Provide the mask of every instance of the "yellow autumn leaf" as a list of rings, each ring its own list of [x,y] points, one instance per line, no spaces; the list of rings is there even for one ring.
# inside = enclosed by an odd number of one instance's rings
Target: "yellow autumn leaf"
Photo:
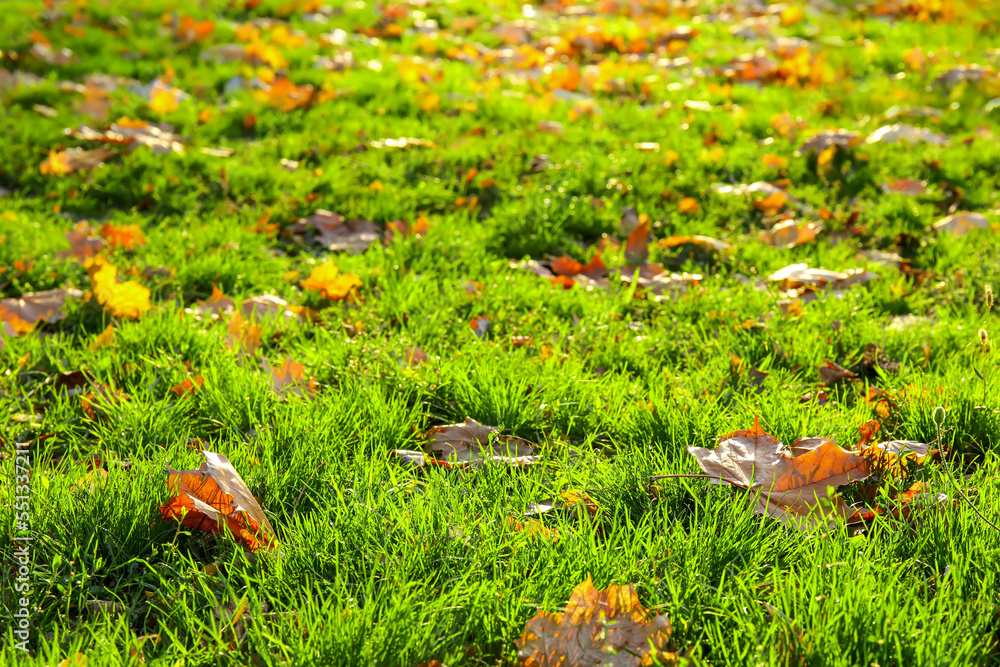
[[[337,266],[332,262],[328,261],[321,265],[313,268],[309,277],[299,283],[304,289],[319,291],[322,297],[334,300],[342,299],[349,295],[353,289],[362,285],[360,278],[353,274],[340,274]]]
[[[99,302],[110,315],[117,317],[124,317],[135,319],[151,308],[149,289],[134,281],[130,281],[122,283],[117,282],[117,268],[102,258],[102,256],[88,262],[88,270],[90,274],[93,294]]]
[[[166,114],[177,110],[179,107],[178,97],[175,91],[163,86],[157,85],[153,87],[149,104],[150,110],[158,114]]]

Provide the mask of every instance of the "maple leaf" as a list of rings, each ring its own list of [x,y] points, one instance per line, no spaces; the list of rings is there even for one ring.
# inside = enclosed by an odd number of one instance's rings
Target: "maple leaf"
[[[173,495],[165,505],[158,507],[164,520],[173,519],[188,528],[218,534],[229,532],[252,551],[273,548],[277,544],[273,538],[274,532],[265,514],[239,474],[226,456],[207,451],[202,452],[206,459],[198,470],[177,470],[167,467],[167,485]]]
[[[895,193],[908,196],[915,196],[927,193],[927,182],[907,178],[903,178],[890,183],[882,183],[882,190],[887,193]]]
[[[322,297],[333,300],[345,299],[356,288],[362,285],[360,278],[353,274],[340,274],[338,267],[332,262],[328,261],[321,265],[313,268],[309,277],[299,283],[304,289],[319,291]]]
[[[720,437],[718,446],[713,450],[692,446],[687,447],[704,472],[723,483],[758,492],[754,504],[754,512],[768,515],[801,529],[820,521],[812,514],[818,510],[832,508],[833,512],[845,518],[848,514],[846,506],[840,498],[830,496],[830,489],[866,478],[872,472],[869,458],[837,446],[833,440],[819,437],[799,438],[789,448],[762,430],[756,416],[753,428],[734,432]]]
[[[181,96],[179,91],[156,80],[151,89],[149,95],[149,109],[155,113],[162,115],[176,111],[179,107]]]
[[[59,176],[80,170],[89,170],[103,164],[105,160],[116,154],[114,149],[102,147],[92,150],[86,150],[79,148],[70,148],[64,151],[50,151],[49,157],[38,167],[41,174]]]
[[[306,398],[314,396],[318,388],[314,377],[305,378],[303,365],[287,358],[277,367],[271,365],[266,359],[261,360],[264,371],[270,375],[271,387],[276,394],[283,397],[293,394]]]
[[[830,386],[843,379],[851,379],[856,377],[855,373],[826,359],[824,365],[820,366],[818,370],[821,380],[824,384]]]
[[[133,249],[146,243],[146,240],[139,225],[134,224],[130,225],[116,226],[105,224],[100,229],[98,233],[105,239],[112,248],[121,247],[127,249]]]
[[[251,354],[260,347],[262,333],[260,327],[251,322],[245,322],[241,312],[237,312],[230,318],[227,329],[228,333],[226,343],[229,348],[240,352],[243,354]]]
[[[0,300],[0,321],[9,326],[13,335],[29,332],[37,322],[43,321],[51,323],[64,319],[67,315],[61,311],[67,299],[77,299],[84,295],[82,291],[73,289],[53,289],[40,292],[24,294],[20,297],[4,299]]]
[[[956,236],[962,236],[970,232],[975,229],[990,229],[990,225],[988,220],[983,214],[979,213],[964,211],[952,214],[934,223],[933,228],[935,232],[948,232]]]
[[[99,256],[88,261],[88,273],[90,274],[93,294],[106,311],[113,316],[136,319],[151,308],[150,299],[150,290],[134,281],[120,283],[116,280],[117,268]]]
[[[528,621],[517,643],[519,664],[523,667],[636,667],[655,664],[679,664],[676,655],[667,652],[671,629],[670,621],[666,615],[649,616],[641,605],[633,585],[618,586],[610,585],[604,590],[595,589],[590,576],[574,589],[563,613],[540,611]]]
[[[346,221],[343,216],[326,210],[317,210],[313,215],[299,220],[296,227],[304,230],[310,227],[316,230],[316,240],[331,251],[347,251],[354,254],[363,252],[373,243],[379,240],[379,233],[374,223],[367,220]]]
[[[201,375],[188,378],[181,383],[170,388],[170,390],[179,397],[183,397],[187,395],[197,393],[203,385],[204,380]]]

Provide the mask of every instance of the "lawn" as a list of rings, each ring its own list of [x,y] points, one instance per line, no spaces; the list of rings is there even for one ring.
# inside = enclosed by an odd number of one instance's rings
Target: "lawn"
[[[706,0],[411,0],[399,2],[11,0],[0,9],[0,476],[2,665],[553,665],[1000,665],[1000,375],[999,338],[1000,233],[1000,16],[990,0],[792,1],[782,5]],[[596,613],[556,615],[588,578],[595,588],[635,594],[659,639],[617,654]],[[553,642],[593,643],[598,659],[545,660],[530,636],[548,622]]]

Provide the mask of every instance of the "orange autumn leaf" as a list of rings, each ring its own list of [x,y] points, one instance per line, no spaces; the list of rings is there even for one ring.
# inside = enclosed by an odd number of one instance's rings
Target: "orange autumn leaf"
[[[150,290],[134,281],[119,283],[116,278],[117,274],[117,268],[100,257],[88,261],[88,272],[91,278],[92,291],[97,300],[110,315],[117,317],[124,317],[136,319],[151,308],[150,297]]]
[[[283,397],[293,394],[306,398],[311,397],[315,394],[318,388],[316,380],[312,377],[306,378],[304,372],[304,365],[287,358],[278,366],[272,366],[266,359],[262,360],[263,369],[270,375],[272,391]]]
[[[199,392],[204,383],[203,377],[199,375],[186,379],[181,383],[171,387],[171,391],[179,397],[180,397]]]
[[[226,344],[230,349],[245,354],[253,354],[260,346],[262,333],[261,328],[252,322],[245,322],[242,314],[238,311],[233,314],[228,323]]]
[[[764,154],[762,157],[762,161],[765,166],[783,168],[788,166],[788,159],[774,154]]]
[[[328,261],[323,264],[312,269],[310,276],[299,283],[302,287],[309,290],[319,291],[321,296],[333,300],[339,300],[345,298],[356,288],[362,285],[360,278],[353,274],[340,274],[338,267],[332,262]]]
[[[603,590],[596,589],[589,577],[574,589],[563,613],[541,611],[527,622],[524,630],[517,642],[519,664],[523,667],[592,667],[611,665],[623,667],[658,664],[674,664],[678,658],[668,651],[671,625],[667,615],[650,616],[642,607],[633,585],[617,586],[612,584]]]
[[[106,147],[102,147],[91,150],[85,150],[81,148],[70,148],[64,151],[51,150],[49,156],[39,167],[40,173],[44,175],[61,176],[75,171],[92,169],[101,165],[108,158],[116,154],[116,150]]]
[[[203,450],[205,461],[198,470],[177,470],[167,467],[167,485],[173,495],[166,505],[158,507],[164,520],[172,519],[193,530],[199,530],[220,535],[228,532],[252,551],[275,548],[274,531],[260,506],[231,462],[223,455]]]
[[[99,230],[99,235],[105,239],[112,248],[121,247],[127,249],[133,249],[146,243],[146,240],[139,225],[134,224],[130,225],[116,226],[105,224]]]
[[[685,197],[679,202],[678,207],[679,211],[686,214],[696,213],[699,207],[696,200],[691,197]]]
[[[39,322],[53,323],[65,318],[66,314],[62,310],[66,300],[79,298],[84,295],[81,291],[73,289],[54,289],[41,292],[27,293],[19,297],[4,299],[0,300],[0,321],[7,325],[6,329],[12,330],[14,336],[29,332]]]
[[[767,215],[773,215],[779,211],[787,202],[787,195],[783,192],[778,191],[773,193],[762,199],[753,201],[753,206],[758,210],[763,212]]]
[[[630,265],[639,265],[644,263],[648,257],[648,243],[650,231],[650,217],[646,214],[641,214],[638,219],[638,224],[627,239],[624,251],[625,261]]]
[[[177,90],[161,84],[158,82],[151,88],[149,106],[150,110],[157,114],[163,115],[176,111],[179,107],[179,95]]]
[[[800,438],[787,447],[764,431],[756,417],[753,428],[734,432],[720,437],[719,445],[713,450],[692,446],[687,447],[706,474],[725,483],[755,492],[754,511],[765,514],[801,529],[808,525],[821,523],[813,513],[826,514],[830,512],[846,518],[848,514],[847,506],[838,496],[829,494],[832,489],[867,477],[872,472],[869,458],[837,446],[832,439],[820,437]]]

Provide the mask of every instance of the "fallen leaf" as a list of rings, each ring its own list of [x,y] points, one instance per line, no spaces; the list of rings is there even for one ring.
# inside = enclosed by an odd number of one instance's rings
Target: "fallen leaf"
[[[317,391],[318,386],[314,377],[305,378],[304,366],[287,357],[279,367],[272,366],[266,359],[262,360],[264,371],[270,375],[271,387],[276,394],[283,397],[293,394],[306,398],[312,397]]]
[[[518,466],[537,462],[538,456],[534,456],[535,448],[522,439],[510,436],[501,436],[499,428],[485,425],[467,417],[465,422],[432,428],[426,435],[428,443],[424,448],[437,459],[447,461],[453,464],[467,464],[478,463],[485,459],[500,463]]]
[[[129,225],[115,226],[108,224],[104,224],[97,233],[106,240],[112,249],[119,247],[126,249],[133,249],[147,242],[140,227],[135,224]]]
[[[117,268],[99,256],[88,261],[88,273],[90,274],[93,294],[99,302],[109,314],[115,317],[126,317],[132,319],[136,319],[151,308],[150,297],[150,290],[134,281],[120,283],[116,280]]]
[[[235,312],[230,319],[227,328],[227,336],[226,343],[229,348],[244,354],[253,354],[260,346],[262,333],[261,328],[252,322],[245,322],[243,316],[240,312]]]
[[[762,232],[761,239],[766,243],[775,246],[790,248],[815,240],[817,233],[822,227],[813,223],[801,222],[791,219],[779,223],[770,229]]]
[[[867,143],[905,143],[910,144],[923,142],[946,147],[950,142],[949,137],[907,124],[894,124],[879,128],[866,138]]]
[[[49,156],[39,167],[40,174],[46,175],[61,176],[75,171],[92,169],[103,164],[105,160],[116,154],[114,149],[103,147],[88,151],[81,148],[70,148],[64,151],[50,151]]]
[[[341,300],[351,294],[354,289],[363,286],[359,276],[352,274],[341,274],[337,266],[332,262],[328,261],[323,264],[313,268],[309,277],[301,281],[300,285],[305,289],[319,291],[322,297],[333,300]]]
[[[757,492],[754,510],[792,524],[799,529],[820,522],[812,513],[822,509],[832,509],[834,513],[846,518],[848,510],[841,498],[829,496],[831,489],[865,478],[871,473],[870,461],[865,457],[837,446],[831,438],[800,438],[789,448],[764,431],[755,417],[754,428],[721,436],[718,446],[713,450],[692,446],[687,449],[697,460],[702,470],[720,482]]]
[[[266,320],[276,317],[289,319],[294,318],[304,319],[304,314],[300,307],[293,306],[283,299],[272,294],[263,294],[245,299],[241,302],[241,311],[243,316],[249,319]]]
[[[218,319],[225,315],[233,313],[235,309],[235,304],[232,298],[226,297],[222,291],[213,282],[212,287],[212,293],[207,300],[199,300],[198,304],[192,309],[187,309],[188,312],[199,317],[209,316],[212,319]]]
[[[971,231],[975,229],[990,229],[990,225],[988,220],[983,214],[974,212],[962,211],[946,217],[933,224],[933,228],[935,232],[948,232],[955,236],[963,236]]]
[[[427,354],[418,347],[414,346],[406,349],[404,356],[405,365],[412,368],[421,365],[427,361]]]
[[[113,324],[109,324],[101,333],[97,335],[94,341],[89,344],[89,349],[94,350],[104,348],[112,348],[115,344],[115,330]]]
[[[830,386],[841,380],[856,378],[855,373],[826,359],[824,365],[820,366],[818,370],[822,383],[826,385]]]
[[[624,254],[626,263],[630,265],[639,265],[644,263],[648,257],[648,247],[650,231],[650,220],[648,215],[644,214],[639,216],[637,225],[628,237],[625,245]]]
[[[347,251],[353,253],[362,253],[373,243],[378,242],[380,235],[374,223],[366,220],[347,221],[343,216],[326,210],[317,210],[310,217],[299,219],[299,225],[316,229],[316,240],[333,252]]]
[[[172,387],[171,386],[171,391],[179,397],[183,397],[187,395],[197,393],[203,385],[203,377],[199,375],[188,378],[181,383]]]
[[[843,129],[835,130],[824,130],[812,136],[803,143],[801,147],[801,151],[810,151],[821,152],[835,146],[845,148],[851,148],[861,143],[861,136],[856,132]]]
[[[913,179],[903,178],[890,183],[883,183],[881,187],[885,193],[894,193],[909,196],[915,196],[927,193],[927,182]]]
[[[727,252],[732,246],[728,243],[711,237],[700,235],[679,235],[675,236],[671,236],[656,242],[656,247],[667,248],[671,248],[686,245],[691,245],[698,246],[707,250],[715,252]]]
[[[178,470],[167,467],[167,485],[173,495],[165,506],[159,507],[163,520],[174,519],[188,528],[218,534],[229,532],[252,551],[276,547],[273,529],[260,506],[228,458],[220,454],[204,451],[205,461],[198,470]]]
[[[83,291],[72,289],[54,289],[45,291],[24,294],[20,297],[4,299],[0,300],[0,321],[13,328],[13,336],[30,331],[34,325],[41,321],[52,323],[62,320],[67,316],[62,310],[67,299],[77,299],[83,296]]]
[[[519,664],[523,667],[620,667],[658,664],[667,665],[677,664],[677,656],[667,652],[672,625],[666,615],[649,616],[642,606],[632,585],[619,586],[610,585],[603,591],[596,589],[589,577],[574,588],[564,612],[558,613],[541,610],[527,622],[521,637],[516,641]]]
[[[104,240],[99,237],[90,235],[93,229],[85,220],[74,226],[72,230],[65,231],[64,234],[71,247],[69,251],[64,251],[59,254],[64,258],[71,256],[80,261],[84,261],[97,255],[102,249],[104,245]]]

